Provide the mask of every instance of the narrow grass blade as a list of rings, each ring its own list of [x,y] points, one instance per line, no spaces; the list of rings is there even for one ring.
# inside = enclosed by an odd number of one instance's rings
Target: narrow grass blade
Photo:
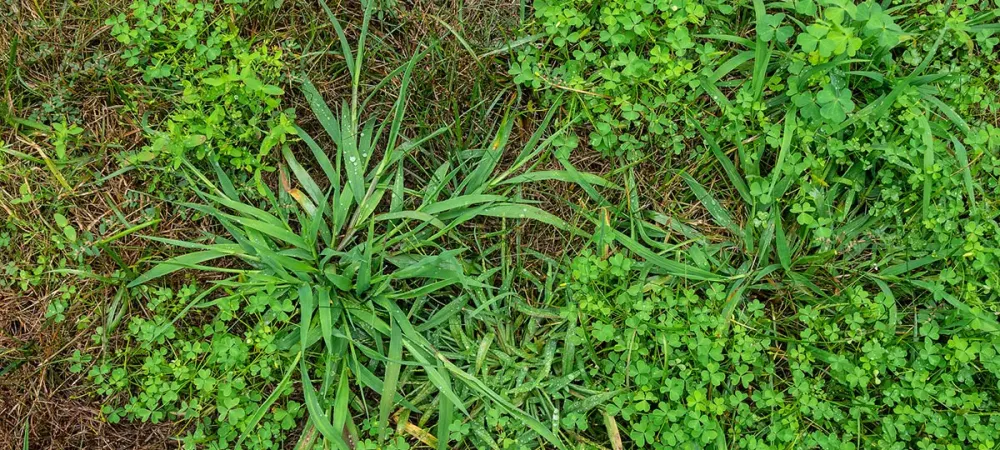
[[[341,132],[341,140],[338,144],[338,153],[343,167],[347,176],[347,182],[356,203],[361,205],[366,188],[364,184],[365,169],[362,158],[358,151],[358,140],[360,132],[354,125],[354,120],[348,116],[349,112],[345,103],[342,109]]]
[[[278,399],[286,388],[290,386],[291,376],[299,361],[302,355],[300,350],[286,369],[285,374],[262,404],[261,404],[250,418],[235,446],[237,450],[242,449],[242,443],[249,434],[249,432],[255,430],[257,425],[270,408]]]
[[[432,225],[438,229],[442,229],[446,227],[445,223],[433,215],[420,211],[399,211],[376,215],[374,218],[375,221],[392,221],[402,219],[407,219]]]
[[[429,318],[423,323],[416,327],[417,331],[424,332],[432,330],[441,325],[463,310],[468,303],[469,299],[469,295],[464,295],[453,300],[443,307],[439,309]]]
[[[539,171],[526,173],[509,179],[502,182],[499,184],[519,184],[531,182],[546,181],[559,181],[577,183],[581,179],[592,185],[617,190],[622,190],[622,188],[598,175],[584,172],[578,172],[575,174],[565,170],[549,170],[547,171]]]
[[[320,321],[320,328],[325,346],[325,353],[331,357],[334,347],[334,333],[333,331],[335,318],[332,312],[333,305],[331,299],[329,289],[324,287],[317,287],[315,290],[316,298],[318,302],[317,308],[319,313]]]
[[[349,72],[352,76],[356,71],[351,47],[346,35],[339,21],[330,9],[326,3],[326,0],[320,0],[319,2],[334,27],[340,42],[343,56],[348,68]]]
[[[755,52],[749,51],[744,51],[737,54],[720,65],[706,78],[713,83],[718,81],[727,75],[733,70],[747,62],[755,58]]]
[[[433,348],[430,344],[410,323],[405,314],[394,302],[383,298],[380,302],[389,312],[392,318],[400,328],[404,337],[403,344],[417,361],[425,372],[429,380],[439,389],[440,393],[465,415],[469,416],[469,411],[465,408],[464,403],[453,391],[445,373],[441,372],[433,361],[425,355],[425,350]]]
[[[318,205],[324,200],[325,196],[319,186],[308,172],[303,168],[289,148],[283,147],[281,151],[288,166],[296,178],[298,182],[308,194],[314,205]],[[290,193],[294,189],[292,185],[283,186],[285,191]],[[289,180],[281,180],[286,182]]]
[[[702,88],[711,99],[720,106],[723,112],[732,110],[732,104],[721,90],[719,90],[715,83],[702,76],[699,81]]]
[[[781,215],[780,208],[774,208],[772,216],[774,223],[776,240],[776,251],[781,265],[785,271],[789,271],[791,266],[791,254],[784,228],[781,222]]]
[[[472,57],[473,59],[481,68],[484,67],[479,57],[466,40],[452,27],[446,22],[440,18],[434,15],[428,15],[449,31],[459,42]]]
[[[507,200],[505,196],[489,194],[468,194],[454,197],[422,207],[418,210],[424,214],[438,215],[458,209],[464,209],[473,205],[496,202],[502,202]]]
[[[975,328],[988,333],[995,333],[1000,332],[1000,323],[994,318],[987,314],[974,309],[956,297],[945,291],[941,286],[926,281],[918,280],[913,280],[910,282],[917,286],[932,292],[936,299],[943,299],[950,304],[963,315],[969,319],[975,322]]]
[[[900,276],[943,259],[945,255],[931,255],[899,263],[886,268],[878,273],[881,277],[893,277]]]
[[[762,99],[764,84],[766,80],[771,52],[769,45],[760,37],[758,29],[758,36],[755,48],[754,65],[751,80],[751,86],[755,101]],[[762,24],[766,15],[763,0],[754,0],[756,19],[758,26]]]
[[[525,413],[508,400],[495,392],[484,383],[476,377],[470,375],[456,366],[439,353],[438,358],[445,366],[449,370],[473,389],[485,397],[506,410],[513,416],[522,422],[545,439],[556,448],[564,449],[565,447],[560,439],[549,428],[533,417]]]
[[[487,57],[503,53],[509,52],[514,49],[531,43],[545,36],[543,33],[527,36],[521,38],[506,42],[493,50],[478,55],[478,59],[483,59]]]
[[[977,209],[975,192],[973,178],[972,179],[970,164],[966,147],[956,138],[953,135],[951,138],[956,154],[958,161],[963,173],[963,180],[967,193],[969,203],[973,210]]]
[[[416,63],[423,57],[424,53],[419,53],[409,60],[400,82],[400,87],[396,102],[393,109],[394,114],[386,144],[386,156],[385,161],[391,160],[388,156],[393,154],[397,146],[400,128],[404,120],[404,115],[406,108],[406,101],[408,93],[408,89]],[[380,176],[385,167],[380,167],[375,176]]]
[[[349,405],[351,393],[348,376],[349,372],[347,364],[342,364],[340,375],[334,397],[333,417],[332,424],[335,430],[345,430],[345,434],[349,433],[352,427],[349,424],[350,420]]]
[[[454,413],[454,406],[447,396],[439,399],[437,431],[437,450],[447,450],[450,439],[450,431]],[[450,382],[446,378],[445,382],[448,383],[450,389]]]
[[[323,128],[333,140],[335,142],[339,142],[341,130],[337,117],[330,108],[316,88],[307,77],[303,77],[300,88],[309,104],[311,109]],[[300,137],[304,136],[309,137],[306,133],[296,126],[296,129]],[[311,137],[308,142],[312,142]],[[329,162],[329,158],[325,161]]]
[[[107,237],[94,244],[99,246],[108,244],[131,234],[146,228],[157,224],[161,222],[161,219],[155,219],[136,225]]]

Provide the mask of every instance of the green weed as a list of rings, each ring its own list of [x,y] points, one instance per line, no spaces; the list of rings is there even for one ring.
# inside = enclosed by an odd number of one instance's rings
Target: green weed
[[[245,11],[239,2],[224,6],[226,11],[219,11],[213,2],[170,1],[166,2],[138,0],[131,4],[130,9],[106,20],[112,33],[124,47],[123,55],[126,65],[140,69],[144,82],[179,97],[166,119],[152,134],[149,145],[126,159],[133,164],[147,162],[161,157],[172,169],[178,169],[183,159],[212,160],[259,177],[262,170],[270,171],[267,155],[277,146],[283,145],[285,136],[292,131],[290,112],[280,110],[283,57],[280,48],[269,49],[266,45],[245,40],[238,35],[231,18]]]

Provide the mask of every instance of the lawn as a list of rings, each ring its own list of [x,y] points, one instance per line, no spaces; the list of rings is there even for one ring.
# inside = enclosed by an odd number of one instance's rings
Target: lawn
[[[1000,2],[992,0],[524,0],[350,0],[3,0],[0,11],[0,448],[48,449],[729,449],[996,449],[1000,441]]]

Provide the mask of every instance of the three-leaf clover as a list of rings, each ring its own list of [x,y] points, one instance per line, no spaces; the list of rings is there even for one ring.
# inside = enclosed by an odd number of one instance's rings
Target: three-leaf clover
[[[829,27],[819,24],[812,24],[806,27],[805,33],[800,33],[797,37],[797,43],[805,53],[810,53],[816,50],[821,40],[826,36],[829,31]]]
[[[831,85],[827,85],[823,90],[818,93],[817,100],[821,107],[820,112],[823,117],[834,123],[838,123],[843,122],[846,118],[847,114],[853,111],[855,107],[854,103],[851,99],[851,92],[848,88],[835,89]]]
[[[784,12],[772,15],[764,15],[757,27],[757,31],[758,35],[763,41],[768,42],[774,40],[784,42],[794,34],[794,29],[790,26],[783,26],[781,25],[785,16]]]

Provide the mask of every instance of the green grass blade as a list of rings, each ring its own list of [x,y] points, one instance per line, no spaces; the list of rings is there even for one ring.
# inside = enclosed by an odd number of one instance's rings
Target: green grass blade
[[[158,264],[148,271],[139,276],[130,282],[126,287],[130,288],[141,285],[152,280],[156,279],[185,268],[196,266],[200,263],[211,260],[230,255],[231,253],[211,250],[204,250],[185,254],[165,261]]]
[[[761,35],[763,31],[761,27],[765,26],[766,9],[763,0],[753,0],[757,36],[755,48],[754,65],[751,79],[752,87],[752,91],[754,100],[761,100],[763,93],[763,87],[766,79],[769,62],[771,55],[771,50],[767,42],[762,39]]]
[[[732,104],[722,91],[718,89],[715,83],[702,76],[699,80],[700,85],[705,92],[722,110],[724,112],[732,110]]]
[[[700,124],[698,120],[691,120],[690,122],[696,127],[716,158],[719,162],[733,186],[747,205],[754,204],[753,198],[744,179],[728,156],[722,150],[714,136],[707,132]]]
[[[379,301],[389,312],[391,317],[399,327],[404,337],[402,344],[409,350],[409,354],[416,358],[421,367],[425,371],[428,378],[438,389],[440,393],[465,415],[469,417],[469,411],[465,408],[464,403],[453,391],[445,373],[440,371],[437,364],[425,355],[425,352],[430,352],[433,347],[410,323],[406,315],[395,302],[383,298]]]
[[[467,208],[473,205],[495,202],[502,202],[508,199],[504,196],[487,194],[471,194],[467,195],[462,195],[421,207],[419,211],[427,214],[436,215],[462,208]]]
[[[304,95],[318,121],[334,142],[340,142],[341,127],[334,112],[330,108],[316,88],[307,77],[304,77],[301,83],[300,88]],[[306,133],[296,126],[296,129],[300,137],[305,136],[304,140],[309,137]],[[308,142],[312,142],[311,137]]]
[[[519,204],[499,204],[487,207],[479,213],[483,216],[490,216],[511,219],[530,219],[551,225],[561,230],[578,232],[575,228],[562,219],[535,206]]]
[[[776,239],[776,250],[781,266],[787,271],[789,271],[791,266],[791,254],[784,228],[781,221],[781,215],[780,208],[773,209],[772,217],[774,222]]]
[[[714,83],[726,76],[733,70],[747,62],[755,58],[755,52],[749,51],[743,51],[730,58],[725,62],[719,65],[707,78],[710,81]]]
[[[714,273],[692,266],[678,262],[669,260],[644,246],[630,237],[616,230],[612,230],[614,237],[618,242],[649,263],[655,268],[654,272],[678,277],[687,279],[705,281],[724,281],[725,277],[720,276]]]
[[[741,228],[735,223],[729,214],[705,188],[692,177],[685,172],[681,172],[681,176],[692,190],[698,200],[708,211],[715,220],[717,224],[726,228],[736,235],[741,237],[743,234]]]
[[[933,133],[926,117],[920,117],[919,122],[923,128],[922,141],[924,147],[923,164],[923,174],[924,178],[923,183],[922,214],[923,219],[926,220],[929,216],[932,191],[932,179],[930,172],[934,165],[934,148]]]
[[[317,287],[315,290],[316,298],[318,302],[317,308],[319,313],[320,321],[320,328],[325,346],[325,352],[329,358],[332,354],[334,347],[334,316],[332,311],[333,305],[329,289],[324,287]]]
[[[449,371],[473,389],[496,404],[507,410],[507,412],[522,422],[549,442],[553,446],[560,449],[564,449],[565,447],[560,439],[549,428],[533,417],[525,413],[504,397],[492,390],[484,383],[476,377],[469,374],[449,361],[442,355],[438,352],[437,357]]]
[[[437,450],[447,450],[450,439],[450,431],[454,413],[454,406],[447,396],[439,399],[438,419],[437,428]],[[450,381],[446,379],[445,382],[449,384],[450,389]]]
[[[338,431],[331,423],[319,401],[318,397],[309,376],[309,368],[304,357],[299,360],[304,402],[309,413],[308,419],[328,442],[332,443],[338,450],[350,450],[344,441],[342,435],[342,430]],[[299,329],[300,341],[300,350],[304,355],[309,345],[309,331],[316,304],[313,289],[306,285],[302,285],[299,289],[300,317]]]
[[[400,129],[404,121],[404,116],[409,85],[412,78],[412,73],[417,62],[423,57],[424,53],[418,53],[409,61],[401,79],[399,92],[393,110],[393,116],[387,141],[386,142],[386,152],[387,157],[383,159],[388,161],[396,148]],[[380,170],[376,174],[376,176],[381,175],[381,171],[386,169],[380,166]]]
[[[986,313],[973,308],[953,295],[945,291],[940,285],[921,280],[912,280],[911,283],[933,293],[936,299],[943,299],[950,304],[963,315],[976,323],[975,328],[983,331],[987,333],[996,333],[1000,332],[1000,325],[995,318]]]
[[[353,53],[350,44],[344,31],[339,21],[330,9],[326,3],[326,0],[320,0],[320,4],[334,27],[341,45],[342,55],[343,56],[349,72],[353,79],[353,75],[356,71],[356,68],[353,57]]]
[[[237,450],[241,449],[242,443],[249,434],[256,429],[256,427],[264,415],[268,413],[270,408],[278,399],[284,390],[290,386],[291,376],[295,369],[302,355],[300,350],[285,371],[284,375],[278,384],[271,393],[265,400],[256,410],[249,420],[235,446]]]
[[[419,211],[399,211],[376,215],[374,218],[375,221],[392,221],[402,219],[407,219],[432,225],[438,229],[442,229],[446,227],[445,223],[433,215]]]
[[[487,179],[492,173],[499,161],[505,146],[509,139],[514,122],[510,116],[509,111],[505,113],[500,126],[494,138],[488,148],[484,150],[483,154],[474,170],[466,179],[464,183],[465,192],[471,194],[481,193],[486,184]]]
[[[592,185],[617,190],[622,190],[622,188],[598,175],[584,172],[576,172],[575,174],[566,170],[547,170],[526,173],[506,180],[500,183],[501,185],[510,184],[519,184],[543,181],[560,181],[574,183],[578,183],[581,179]]]
[[[796,110],[790,107],[785,114],[784,125],[779,153],[770,177],[771,181],[768,192],[773,198],[775,186],[779,178],[783,177],[784,169],[784,162],[791,149],[792,138],[796,129]]]
[[[283,147],[281,151],[288,166],[296,178],[298,182],[303,188],[308,195],[314,205],[319,205],[324,200],[325,196],[318,185],[312,177],[302,166],[297,160],[288,147]],[[295,190],[294,186],[283,186],[284,189],[288,189],[290,194]]]
[[[962,169],[963,175],[963,180],[967,193],[969,204],[973,210],[977,209],[974,184],[971,172],[970,164],[966,147],[956,138],[953,135],[951,138],[959,164]]]
[[[391,327],[388,358],[385,371],[385,376],[380,393],[378,432],[380,442],[384,442],[388,434],[389,422],[389,416],[395,403],[394,400],[397,390],[397,385],[401,368],[402,352],[402,332],[399,326],[395,322],[391,322]]]
[[[350,396],[352,395],[348,379],[349,370],[346,364],[342,364],[341,372],[334,398],[333,417],[332,424],[334,429],[345,430],[351,429],[348,425],[350,417],[349,408]]]

